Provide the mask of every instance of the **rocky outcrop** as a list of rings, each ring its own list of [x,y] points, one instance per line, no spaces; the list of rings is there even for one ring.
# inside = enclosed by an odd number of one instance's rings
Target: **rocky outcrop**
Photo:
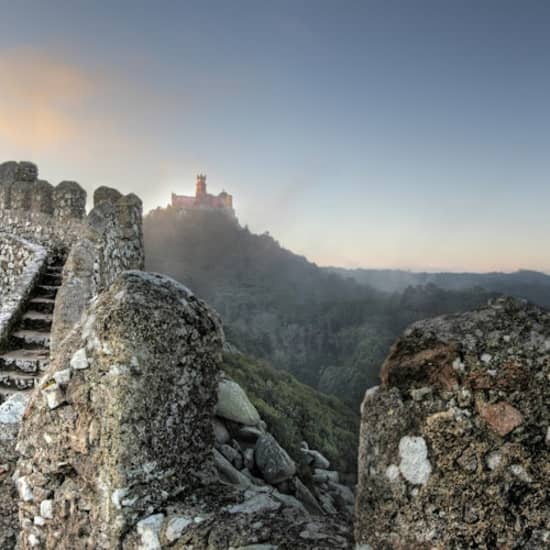
[[[267,434],[259,437],[256,445],[254,454],[256,463],[265,480],[271,484],[275,484],[280,483],[292,477],[296,472],[296,467],[294,462],[283,448],[278,443],[273,436]]]
[[[239,487],[267,492],[277,501],[308,515],[319,516],[339,516],[344,523],[352,518],[355,498],[352,488],[340,482],[339,472],[329,470],[330,462],[318,451],[309,448],[307,442],[302,442],[301,454],[295,461],[269,431],[269,427],[261,418],[245,392],[239,385],[224,374],[218,385],[218,396],[213,423],[215,442],[214,458],[217,469],[224,480]],[[304,483],[304,479],[308,480],[309,487]]]
[[[548,499],[550,472],[550,405],[550,313],[520,301],[502,298],[477,311],[420,322],[411,326],[393,347],[383,367],[381,388],[367,391],[362,407],[359,465],[359,486],[356,507],[355,535],[359,548],[387,549],[410,548],[542,548],[550,545],[550,504]]]

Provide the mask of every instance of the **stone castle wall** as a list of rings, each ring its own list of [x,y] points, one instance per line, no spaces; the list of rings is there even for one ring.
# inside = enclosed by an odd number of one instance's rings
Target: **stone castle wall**
[[[34,286],[50,257],[67,258],[63,273],[63,282],[56,299],[52,327],[51,360],[55,357],[54,348],[78,323],[87,305],[125,269],[143,269],[142,202],[134,195],[123,196],[115,189],[99,188],[94,195],[94,209],[86,216],[86,193],[76,182],[63,182],[55,187],[39,179],[37,167],[30,163],[9,162],[0,165],[0,265],[2,281],[0,319],[0,345],[6,340],[12,329],[16,325]],[[12,479],[17,454],[15,450],[16,438],[28,396],[19,394],[0,405],[0,548],[14,548],[20,525],[17,516],[17,498]]]

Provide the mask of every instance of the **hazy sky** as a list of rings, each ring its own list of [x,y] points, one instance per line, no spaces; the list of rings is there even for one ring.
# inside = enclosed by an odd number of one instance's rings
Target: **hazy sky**
[[[196,172],[206,172],[212,193],[226,189],[234,195],[238,218],[256,232],[269,231],[284,245],[323,265],[465,270],[511,270],[521,267],[550,271],[550,1],[469,0],[287,1],[274,0],[174,1],[0,0],[0,159],[30,159],[39,164],[42,177],[54,183],[74,178],[91,191],[102,183],[142,196],[146,209],[168,203],[171,192],[192,193]]]

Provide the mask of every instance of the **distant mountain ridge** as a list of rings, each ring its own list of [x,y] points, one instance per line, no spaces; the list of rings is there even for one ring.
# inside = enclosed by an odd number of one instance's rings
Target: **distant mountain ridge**
[[[544,307],[550,307],[550,275],[541,272],[529,270],[520,270],[509,273],[502,272],[476,273],[465,272],[461,273],[446,272],[434,273],[386,269],[369,269],[365,268],[349,269],[334,267],[323,268],[328,272],[350,278],[361,284],[368,285],[377,290],[385,292],[396,293],[404,292],[408,286],[419,286],[434,285],[445,290],[460,291],[478,287],[491,292],[496,292],[526,299]]]

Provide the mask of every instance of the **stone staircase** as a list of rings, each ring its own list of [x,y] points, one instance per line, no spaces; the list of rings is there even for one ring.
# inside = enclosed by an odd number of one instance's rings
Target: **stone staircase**
[[[38,281],[19,324],[12,333],[5,350],[0,355],[0,403],[15,392],[30,392],[34,386],[42,371],[46,369],[49,359],[50,334],[56,295],[62,281],[62,272],[64,261],[62,257],[54,256],[49,261]]]

